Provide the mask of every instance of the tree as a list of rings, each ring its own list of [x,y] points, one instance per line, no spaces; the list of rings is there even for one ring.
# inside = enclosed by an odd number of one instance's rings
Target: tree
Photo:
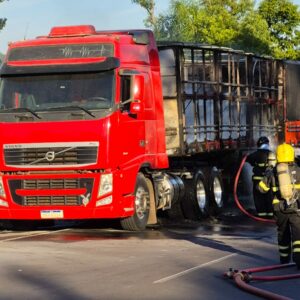
[[[151,28],[154,29],[156,21],[154,9],[155,9],[155,4],[154,0],[132,0],[132,4],[133,3],[137,4],[144,8],[147,12],[148,16],[145,20],[144,22],[146,26]]]
[[[0,18],[0,30],[2,30],[6,23],[6,18]],[[6,0],[0,0],[0,3],[4,2]]]
[[[232,47],[245,50],[246,51],[257,52],[265,54],[270,54],[269,44],[270,42],[270,36],[267,23],[259,13],[255,11],[255,2],[251,0],[171,0],[169,13],[165,15],[160,15],[156,20],[156,31],[158,39],[189,41],[212,44],[222,46]]]
[[[260,54],[272,55],[277,58],[300,59],[299,45],[300,35],[299,29],[300,22],[300,18],[297,5],[292,4],[290,0],[262,0],[258,8],[255,7],[255,0],[170,0],[169,10],[166,14],[154,15],[154,9],[155,5],[154,0],[132,0],[133,3],[137,3],[147,10],[148,15],[145,24],[152,28],[158,40],[164,40],[183,41],[205,43],[221,46],[230,47]]]
[[[153,29],[157,39],[162,40],[175,40],[204,43],[238,48],[256,52],[257,49],[264,54],[269,54],[269,49],[268,45],[270,38],[267,24],[263,19],[254,9],[255,0],[171,0],[168,14],[160,14],[158,17],[154,16],[154,9],[155,5],[154,0],[131,0],[135,3],[139,4],[147,10],[148,14],[146,25],[151,23],[151,28]]]
[[[263,0],[260,4],[258,10],[260,14],[267,22],[272,41],[271,47],[273,55],[278,58],[300,59],[300,52],[299,48],[300,36],[299,28],[300,22],[300,14],[297,5],[293,4],[290,0]]]
[[[255,11],[251,11],[244,19],[240,24],[238,33],[231,47],[241,49],[247,52],[251,52],[259,54],[263,54],[272,55],[270,46],[271,42],[271,38],[270,34],[266,20]]]

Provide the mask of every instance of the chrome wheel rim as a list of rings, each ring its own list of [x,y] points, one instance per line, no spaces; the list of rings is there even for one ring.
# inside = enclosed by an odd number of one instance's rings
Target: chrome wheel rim
[[[135,198],[135,211],[137,216],[141,221],[146,216],[148,208],[148,199],[149,197],[147,192],[143,187],[139,186],[136,191]]]
[[[198,205],[201,211],[204,212],[206,208],[207,204],[207,197],[204,184],[202,180],[198,180],[196,186],[196,196]]]
[[[217,177],[215,177],[213,183],[213,189],[214,199],[218,207],[222,207],[222,194],[223,192],[221,183],[219,178]]]

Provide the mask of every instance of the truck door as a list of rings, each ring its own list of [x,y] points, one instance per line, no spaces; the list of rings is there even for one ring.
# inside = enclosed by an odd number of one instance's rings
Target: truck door
[[[119,147],[121,157],[120,161],[122,165],[128,162],[132,164],[139,163],[140,158],[146,154],[146,146],[144,110],[143,103],[138,99],[140,96],[139,86],[134,87],[136,73],[125,70],[120,77],[121,81],[120,110],[120,124],[119,128],[120,132]]]

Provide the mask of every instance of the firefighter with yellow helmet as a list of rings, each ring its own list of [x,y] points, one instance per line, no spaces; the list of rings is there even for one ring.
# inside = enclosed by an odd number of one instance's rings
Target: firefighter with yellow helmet
[[[277,164],[273,168],[269,168],[264,177],[259,183],[259,188],[262,193],[273,191],[273,202],[274,218],[277,224],[278,238],[278,242],[280,258],[281,263],[289,263],[292,255],[294,261],[300,270],[300,186],[300,169],[295,163],[295,158],[293,146],[284,143],[278,146],[276,152]]]

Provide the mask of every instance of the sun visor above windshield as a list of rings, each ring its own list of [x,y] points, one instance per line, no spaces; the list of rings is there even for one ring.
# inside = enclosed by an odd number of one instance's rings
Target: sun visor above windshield
[[[89,63],[64,64],[39,65],[34,66],[30,65],[23,65],[25,66],[19,65],[13,66],[6,63],[3,64],[0,70],[0,77],[13,76],[27,75],[50,74],[73,73],[81,73],[100,72],[112,70],[118,68],[120,65],[120,59],[113,57],[106,57],[103,61],[99,62]]]
[[[90,44],[80,44],[46,45],[39,46],[21,47],[11,48],[8,54],[7,62],[34,61],[58,59],[90,58],[103,57],[114,57],[114,45],[110,43],[92,43]]]

